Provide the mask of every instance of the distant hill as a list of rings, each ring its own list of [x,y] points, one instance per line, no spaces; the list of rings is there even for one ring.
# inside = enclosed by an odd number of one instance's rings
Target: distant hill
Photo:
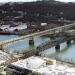
[[[25,22],[32,21],[46,21],[55,20],[62,19],[75,20],[75,9],[74,11],[75,7],[75,3],[70,3],[72,2],[67,3],[55,1],[54,0],[52,1],[43,1],[29,2],[21,2],[17,3],[17,2],[12,3],[8,2],[10,3],[6,3],[2,5],[0,5],[0,19],[3,20],[8,21],[12,20],[17,21],[21,21]]]

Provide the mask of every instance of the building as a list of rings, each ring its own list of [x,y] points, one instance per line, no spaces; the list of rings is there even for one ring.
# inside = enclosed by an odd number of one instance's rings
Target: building
[[[53,75],[51,74],[55,75],[59,75],[57,74],[62,75],[68,75],[66,74],[71,75],[75,75],[75,68],[72,68],[64,64],[63,65],[61,64],[56,64],[56,60],[54,60],[49,58],[43,57],[34,56],[30,57],[26,59],[22,60],[18,60],[18,61],[11,64],[7,66],[7,73],[6,71],[7,75]]]
[[[68,64],[58,64],[55,62],[57,61],[49,58],[43,57],[33,56],[31,57],[30,57],[26,59],[22,60],[18,60],[18,61],[11,64],[7,66],[7,70],[6,75],[75,75],[75,68],[67,65]]]
[[[8,64],[7,71],[7,75],[30,75],[28,74],[33,75],[38,74],[36,71],[36,70],[41,68],[45,66],[46,66],[46,62],[45,58],[35,56],[31,56],[33,57],[30,57],[26,59],[22,60],[18,60],[18,61],[13,63],[9,65]],[[55,59],[54,61],[56,62]],[[54,62],[53,64],[55,64]],[[38,63],[38,61],[39,61],[39,62]]]

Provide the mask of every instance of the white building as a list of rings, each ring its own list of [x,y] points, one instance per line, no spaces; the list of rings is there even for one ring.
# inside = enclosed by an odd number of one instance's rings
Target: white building
[[[19,31],[20,30],[27,29],[27,25],[26,24],[22,24],[20,25],[19,25],[12,27],[9,25],[4,25],[0,26],[0,29],[2,29],[2,31],[7,31],[12,32],[18,30]]]
[[[40,57],[32,56],[32,57],[22,60],[18,60],[18,61],[13,63],[10,65],[8,65],[7,70],[7,75],[75,75],[75,68],[71,68],[65,65],[58,65],[56,64],[56,60],[48,59],[50,58]]]

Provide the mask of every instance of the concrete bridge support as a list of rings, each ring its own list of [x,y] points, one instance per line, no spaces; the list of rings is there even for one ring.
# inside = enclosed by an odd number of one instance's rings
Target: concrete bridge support
[[[75,38],[73,40],[75,43]]]
[[[59,44],[55,46],[55,48],[56,52],[60,52],[60,45]]]
[[[41,52],[37,51],[36,51],[35,55],[37,56],[41,56],[40,55],[39,53]]]
[[[0,45],[0,50],[3,50],[3,45]]]
[[[29,45],[34,45],[34,38],[30,38],[32,39],[29,39]]]
[[[71,45],[71,40],[67,40],[67,46]]]

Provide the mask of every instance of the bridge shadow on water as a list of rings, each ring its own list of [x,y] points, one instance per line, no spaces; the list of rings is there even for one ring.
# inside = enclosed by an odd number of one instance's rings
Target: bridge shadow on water
[[[53,54],[48,55],[48,57],[52,57],[50,58],[58,56],[60,53],[64,53],[67,52],[67,51],[69,47],[66,47],[60,51],[52,53]]]
[[[73,45],[75,45],[75,42],[71,44],[71,45],[67,46],[62,49],[61,49],[56,52],[51,53],[49,56],[49,53],[47,57],[54,58],[56,58],[60,55],[64,54],[68,52],[69,48]],[[60,56],[60,57],[61,57],[62,56]]]
[[[65,55],[70,49],[70,47],[75,45],[75,42],[74,42],[70,45],[65,47],[58,52],[55,52],[47,56],[47,57],[56,59],[57,60],[70,63],[73,64],[75,64],[75,60],[73,58],[69,57],[67,57],[69,58],[65,57]]]

